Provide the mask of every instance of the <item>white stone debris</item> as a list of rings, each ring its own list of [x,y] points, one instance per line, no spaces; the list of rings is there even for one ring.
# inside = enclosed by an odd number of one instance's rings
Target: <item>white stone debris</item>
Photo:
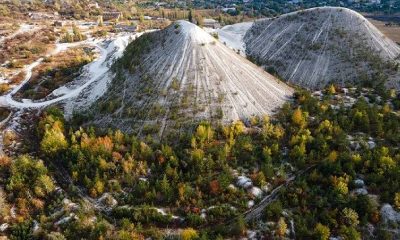
[[[380,211],[383,223],[387,224],[391,223],[396,224],[400,223],[400,213],[395,210],[394,209],[390,204],[383,204]]]
[[[366,59],[356,57],[358,53],[366,51],[383,62],[390,61],[394,63],[399,63],[400,47],[381,32],[362,15],[350,9],[338,7],[318,7],[285,14],[274,18],[257,20],[246,33],[244,40],[246,47],[246,54],[277,73],[283,78],[294,84],[313,89],[321,88],[332,82],[343,85],[349,82],[359,81],[361,73],[371,74],[379,69],[374,67],[372,63]],[[390,68],[383,70],[390,75],[387,85],[391,87],[400,88],[400,73],[392,72]]]
[[[247,206],[248,208],[252,208],[255,204],[256,203],[252,200],[250,200],[249,202],[248,200]]]
[[[249,178],[245,176],[239,176],[236,183],[237,185],[238,186],[242,188],[246,188],[245,189],[249,188],[253,186],[252,180]]]
[[[263,192],[260,188],[253,186],[253,187],[249,189],[249,193],[253,196],[257,198],[260,198],[262,196]]]

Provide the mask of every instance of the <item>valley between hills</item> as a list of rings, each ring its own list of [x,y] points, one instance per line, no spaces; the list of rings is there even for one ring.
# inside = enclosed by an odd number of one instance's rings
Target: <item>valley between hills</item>
[[[0,239],[330,239],[400,239],[400,46],[382,32],[360,13],[343,7],[318,7],[254,19],[242,19],[238,23],[226,24],[236,18],[226,13],[214,16],[216,10],[167,8],[157,11],[146,5],[97,2],[90,6],[77,1],[72,9],[87,9],[87,16],[70,15],[62,10],[68,6],[39,3],[20,4],[28,9],[43,9],[5,17],[6,7],[0,7]],[[115,10],[129,7],[131,15],[127,16]],[[53,14],[52,9],[59,9],[60,14]],[[8,3],[7,9],[12,9],[14,3]]]

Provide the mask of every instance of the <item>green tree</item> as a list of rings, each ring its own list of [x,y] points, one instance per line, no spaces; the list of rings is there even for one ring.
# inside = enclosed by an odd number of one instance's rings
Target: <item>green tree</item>
[[[280,219],[278,218],[281,216],[283,209],[281,201],[277,200],[278,201],[274,201],[266,207],[263,214],[263,218],[268,221]]]
[[[342,212],[342,216],[345,223],[350,226],[354,226],[354,227],[358,225],[359,223],[358,215],[356,211],[350,208],[344,208]]]
[[[37,196],[41,197],[45,197],[45,196],[53,191],[54,191],[55,187],[53,180],[47,175],[40,175],[36,181],[34,191]]]
[[[351,227],[342,226],[340,229],[339,234],[342,238],[344,240],[361,240],[361,235],[354,227],[350,226]]]
[[[32,231],[33,233],[32,226],[32,222],[28,221],[25,221],[25,222],[14,224],[11,230],[10,240],[18,240],[33,239],[33,236]]]
[[[8,180],[7,189],[14,192],[17,196],[22,197],[26,197],[32,195],[38,197],[44,197],[55,189],[55,185],[51,178],[47,175],[48,171],[41,160],[33,159],[27,155],[21,155],[12,163],[11,170],[11,175]]]
[[[314,231],[315,239],[320,240],[328,240],[330,235],[330,230],[328,226],[323,225],[320,223],[319,222],[316,226]]]
[[[193,22],[193,9],[190,9],[189,12],[188,16],[188,20],[189,22]]]
[[[56,121],[51,125],[53,126],[47,126],[45,133],[42,140],[40,144],[40,149],[45,153],[51,156],[53,156],[57,153],[61,151],[66,149],[68,147],[68,143],[63,132],[63,127],[61,122],[60,121]]]
[[[65,236],[61,233],[57,232],[49,232],[51,233],[47,234],[46,239],[49,240],[66,240]]]
[[[241,215],[239,215],[236,220],[235,231],[236,235],[243,236],[246,232],[246,222],[243,216]]]
[[[170,184],[165,174],[164,174],[163,178],[160,184],[161,191],[168,199],[171,189]]]

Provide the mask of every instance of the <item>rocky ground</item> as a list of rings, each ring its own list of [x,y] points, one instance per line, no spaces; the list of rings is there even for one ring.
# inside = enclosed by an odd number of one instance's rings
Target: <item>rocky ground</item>
[[[329,83],[345,84],[345,83],[371,80],[375,81],[378,75],[387,75],[389,79],[387,85],[399,88],[399,74],[398,69],[400,49],[394,42],[389,39],[360,14],[345,8],[324,7],[310,9],[287,14],[275,18],[256,21],[245,35],[246,53],[256,62],[264,66],[270,71],[275,72],[284,79],[301,86],[315,89],[322,87]]]
[[[214,121],[228,122],[237,119],[241,119],[256,115],[270,114],[277,107],[284,103],[291,94],[292,89],[224,45],[200,28],[186,21],[179,21],[166,29],[149,35],[140,43],[141,39],[132,46],[146,42],[151,43],[140,48],[148,51],[132,56],[127,55],[121,58],[127,63],[117,70],[117,74],[106,93],[98,102],[92,111],[96,124],[105,127],[115,127],[127,131],[136,130],[140,133],[157,133],[161,136],[165,128],[177,129],[189,119],[191,122],[203,119]]]

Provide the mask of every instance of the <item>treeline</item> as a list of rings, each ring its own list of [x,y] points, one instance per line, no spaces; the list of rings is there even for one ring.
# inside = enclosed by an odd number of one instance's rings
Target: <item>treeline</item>
[[[368,236],[380,239],[393,239],[399,236],[394,235],[385,223],[379,209],[382,203],[389,203],[399,210],[400,173],[400,153],[398,147],[400,126],[399,118],[392,108],[391,101],[398,101],[399,97],[395,95],[378,103],[371,103],[375,94],[371,91],[369,95],[370,99],[368,103],[365,96],[360,96],[355,104],[349,108],[342,106],[335,110],[327,104],[335,97],[329,94],[319,101],[306,92],[296,93],[296,104],[300,105],[304,112],[312,116],[312,121],[308,121],[308,128],[312,131],[310,136],[307,132],[300,137],[292,136],[296,139],[302,139],[308,142],[305,149],[300,144],[298,150],[291,156],[303,161],[301,157],[305,151],[307,160],[319,162],[317,168],[284,191],[281,200],[267,208],[264,219],[280,218],[282,209],[291,209],[296,228],[296,239],[327,239],[331,236],[339,236],[345,239],[361,239]],[[376,226],[374,232],[368,233],[365,229],[370,224]],[[379,200],[373,196],[379,196]]]
[[[48,136],[43,138],[42,149],[49,161],[53,160],[52,154],[57,154],[57,161],[67,166],[76,184],[84,186],[92,197],[98,197],[105,192],[113,192],[121,205],[137,206],[136,210],[121,209],[113,213],[120,218],[129,217],[134,222],[161,226],[175,223],[170,219],[156,214],[152,220],[128,216],[140,216],[131,211],[140,211],[146,204],[168,207],[175,214],[184,218],[183,226],[197,227],[218,224],[239,216],[245,209],[249,197],[244,189],[232,189],[231,184],[235,182],[235,171],[247,171],[256,186],[261,187],[268,183],[274,186],[282,182],[290,171],[281,167],[288,163],[299,169],[316,163],[318,167],[311,173],[302,178],[285,191],[280,203],[282,209],[293,209],[293,219],[296,225],[297,237],[305,239],[329,233],[352,239],[360,239],[362,226],[379,223],[379,204],[367,197],[352,194],[358,174],[362,174],[369,190],[379,195],[382,201],[397,205],[395,199],[400,190],[398,177],[400,154],[395,146],[399,141],[399,117],[393,112],[391,102],[396,100],[396,96],[387,95],[383,102],[368,103],[361,95],[352,107],[341,105],[332,107],[338,93],[332,86],[325,91],[322,100],[318,100],[305,91],[296,92],[294,103],[285,105],[273,119],[253,117],[245,126],[241,121],[228,126],[213,126],[208,123],[201,123],[194,132],[179,137],[179,142],[172,145],[166,143],[146,142],[118,131],[112,131],[102,136],[97,136],[94,129],[79,129],[63,131],[56,121],[49,125]],[[265,211],[265,221],[275,221],[275,227],[264,233],[269,236],[274,233],[285,233],[282,229],[289,220],[274,204]],[[236,210],[210,211],[206,219],[200,217],[200,210],[215,207],[232,206]],[[360,136],[360,149],[352,149],[349,136]],[[372,147],[362,141],[368,141],[368,137],[372,137],[376,146]],[[60,138],[55,142],[64,144],[57,144],[47,139],[54,134]],[[213,234],[228,234],[222,229],[213,229]],[[128,194],[118,195],[124,189],[130,189]],[[42,122],[54,121],[46,117]],[[325,213],[316,218],[318,212]],[[369,97],[373,99],[372,91]],[[46,141],[51,147],[46,147]]]
[[[300,177],[280,193],[281,197],[264,210],[261,220],[267,223],[263,229],[259,229],[260,234],[269,238],[283,238],[295,233],[296,239],[326,239],[330,236],[339,236],[345,239],[359,239],[367,234],[364,230],[369,223],[376,227],[372,234],[380,239],[389,239],[394,237],[385,224],[379,210],[382,203],[389,203],[400,210],[400,154],[397,145],[399,141],[399,118],[393,110],[393,104],[399,97],[392,93],[380,100],[372,90],[367,93],[358,90],[352,95],[357,99],[353,106],[346,106],[340,103],[339,90],[331,85],[318,100],[308,92],[300,91],[295,94],[293,103],[286,103],[273,119],[254,117],[245,123],[238,121],[226,126],[215,126],[209,123],[202,123],[182,135],[174,143],[163,141],[146,141],[117,130],[102,134],[97,133],[94,128],[83,129],[66,123],[61,112],[56,109],[49,109],[42,117],[38,127],[38,134],[40,138],[40,155],[45,161],[67,169],[75,185],[83,186],[91,197],[98,198],[106,192],[111,194],[117,201],[110,214],[116,221],[116,228],[130,236],[162,236],[159,227],[173,226],[186,227],[187,239],[213,239],[231,236],[243,236],[248,228],[258,228],[256,224],[245,222],[241,214],[246,210],[248,201],[253,198],[246,190],[236,186],[237,176],[244,175],[249,177],[255,186],[262,188],[267,185],[272,189],[285,181],[289,174],[312,165],[316,166],[311,172]],[[52,191],[51,184],[42,184],[46,172],[44,169],[33,187],[24,182],[24,191],[31,191],[39,199]],[[63,226],[63,234],[68,235],[72,232],[77,236],[92,236],[82,226],[81,219]],[[95,231],[98,236],[106,237],[114,231],[105,224],[103,228],[110,230]],[[355,193],[360,188],[380,197],[378,202],[372,195]],[[105,223],[104,219],[98,219],[90,229],[100,229],[100,222]],[[159,211],[154,206],[168,209],[168,215]],[[9,183],[8,191],[15,191],[15,185]],[[288,230],[292,220],[295,227],[294,232]],[[25,171],[19,170],[7,174],[21,174]]]

